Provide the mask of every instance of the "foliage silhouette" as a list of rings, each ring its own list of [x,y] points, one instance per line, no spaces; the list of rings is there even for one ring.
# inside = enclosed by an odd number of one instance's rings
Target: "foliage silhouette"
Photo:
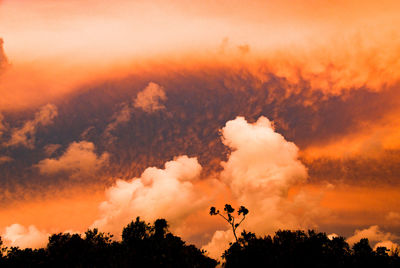
[[[214,207],[210,207],[210,214],[211,216],[215,215],[219,215],[220,216],[231,225],[232,229],[236,242],[238,242],[238,240],[236,232],[237,229],[240,225],[245,219],[246,215],[249,213],[248,209],[241,205],[238,211],[238,215],[239,217],[242,213],[242,219],[237,223],[235,223],[235,218],[232,213],[236,210],[229,204],[225,204],[224,210],[226,216],[220,213],[221,212]]]
[[[223,266],[227,268],[236,267],[322,267],[330,268],[337,267],[400,267],[400,262],[399,253],[395,251],[389,255],[386,248],[380,247],[374,252],[369,244],[368,239],[362,239],[354,245],[352,251],[343,237],[337,237],[329,239],[325,233],[319,233],[313,230],[307,232],[301,231],[279,230],[272,236],[257,237],[254,233],[243,231],[240,238],[227,249],[222,256],[225,261]]]
[[[163,219],[156,220],[152,225],[138,218],[129,224],[122,230],[122,242],[113,241],[112,235],[93,229],[86,231],[85,235],[64,233],[54,234],[50,237],[46,248],[38,249],[21,249],[17,247],[5,248],[0,237],[0,267],[216,267],[217,261],[205,256],[205,252],[192,245],[187,245],[181,238],[174,235],[168,231],[168,222]],[[228,268],[235,267],[315,267],[323,268],[344,267],[376,267],[389,268],[400,267],[399,249],[390,252],[384,247],[378,247],[375,251],[371,248],[368,239],[362,239],[351,248],[342,236],[329,239],[326,234],[312,230],[306,231],[279,230],[272,236],[257,237],[254,233],[243,231],[237,241],[231,244],[222,256],[224,260],[223,266]],[[234,211],[232,207],[228,206],[226,212],[232,214]],[[242,212],[244,217],[249,211]],[[213,215],[219,214],[215,209]]]
[[[21,249],[14,247],[7,249],[7,254],[4,256],[0,256],[0,267],[216,267],[217,261],[205,256],[204,252],[192,245],[188,245],[180,238],[169,232],[167,221],[163,219],[156,220],[153,225],[140,220],[139,216],[122,230],[122,242],[112,241],[112,235],[100,232],[97,229],[89,230],[82,236],[78,234],[61,233],[50,236],[46,249]]]

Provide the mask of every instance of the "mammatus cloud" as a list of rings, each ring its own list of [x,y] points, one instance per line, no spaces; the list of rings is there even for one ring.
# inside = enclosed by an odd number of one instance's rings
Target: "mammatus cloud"
[[[22,127],[13,129],[11,131],[11,139],[3,145],[7,146],[24,146],[33,150],[35,142],[35,136],[38,126],[45,126],[53,123],[53,119],[58,115],[57,107],[52,104],[48,104],[42,107],[41,107],[40,111],[36,113],[34,119],[28,121],[24,123]]]
[[[114,186],[107,190],[107,200],[100,205],[100,209],[102,217],[95,222],[92,226],[108,231],[118,233],[122,227],[135,217],[140,216],[148,221],[152,221],[158,218],[166,218],[172,224],[176,224],[181,222],[190,214],[205,206],[206,197],[202,196],[201,191],[197,190],[195,185],[198,180],[202,168],[196,158],[190,158],[186,156],[179,156],[172,161],[166,162],[164,170],[153,167],[147,168],[143,173],[140,178],[135,178],[130,181],[117,180]]]
[[[2,239],[3,237],[7,246],[26,248],[28,247],[35,248],[40,248],[46,246],[48,240],[49,234],[45,232],[38,230],[35,226],[31,225],[27,227],[25,227],[19,224],[13,224],[5,228],[5,232],[2,235]]]
[[[107,161],[109,156],[106,152],[98,156],[95,151],[95,146],[93,143],[85,141],[71,143],[63,154],[58,158],[48,158],[41,161],[35,166],[39,168],[40,173],[49,175],[58,173],[63,172],[70,174],[72,178],[77,178],[88,176],[93,176]]]
[[[222,163],[223,169],[220,177],[230,189],[236,203],[246,206],[252,214],[244,223],[243,227],[259,234],[271,233],[279,228],[296,228],[310,226],[317,204],[304,193],[300,193],[293,197],[292,201],[288,200],[288,190],[297,184],[305,181],[307,177],[307,171],[305,167],[298,159],[298,148],[294,143],[286,141],[284,137],[275,131],[271,121],[264,117],[260,117],[254,124],[249,123],[242,117],[238,117],[234,120],[228,121],[222,131],[222,142],[232,150],[227,161]],[[217,231],[209,244],[204,247],[215,257],[219,258],[228,243],[232,241],[233,236],[228,234],[232,231],[228,230],[224,233]],[[303,211],[297,214],[295,210]]]
[[[392,240],[399,239],[399,237],[391,233],[382,231],[377,225],[373,225],[368,228],[360,230],[357,229],[354,233],[354,235],[348,238],[347,241],[350,245],[352,245],[357,242],[361,239],[364,238],[368,238],[369,242],[370,242],[372,247],[375,249],[378,247],[383,246],[387,247],[387,249],[392,250],[398,247],[399,247],[399,245],[393,242],[392,241]]]
[[[135,100],[134,101],[134,107],[139,108],[148,113],[151,113],[158,110],[165,109],[165,107],[161,102],[166,100],[167,98],[163,87],[155,83],[152,82],[151,81],[143,91],[139,92]]]

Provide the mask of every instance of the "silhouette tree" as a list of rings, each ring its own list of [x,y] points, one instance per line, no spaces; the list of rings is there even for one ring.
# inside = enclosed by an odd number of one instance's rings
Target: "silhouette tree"
[[[235,210],[230,204],[225,204],[224,210],[224,214],[226,215],[221,214],[220,211],[213,207],[210,208],[210,214],[211,216],[215,215],[219,215],[220,216],[231,225],[232,229],[236,242],[238,242],[238,239],[236,234],[236,230],[245,219],[246,215],[249,213],[248,209],[241,205],[238,211],[238,216],[242,215],[242,219],[239,222],[235,223],[235,218],[233,214]]]
[[[232,244],[223,254],[224,264],[224,268],[241,267],[322,267],[330,268],[343,267],[347,268],[360,267],[365,268],[372,267],[389,268],[400,267],[400,261],[399,254],[394,251],[389,255],[386,248],[377,248],[375,252],[370,246],[367,239],[362,239],[353,246],[353,251],[343,237],[338,237],[329,239],[326,234],[310,230],[307,232],[300,230],[295,231],[287,230],[278,230],[273,237],[270,236],[258,237],[253,233],[243,231],[237,242]]]
[[[122,238],[122,242],[126,244],[131,244],[136,243],[141,240],[148,239],[152,230],[152,227],[144,221],[140,221],[140,217],[137,217],[135,221],[130,223],[124,228],[123,227]]]
[[[203,251],[192,245],[188,245],[179,237],[172,234],[168,229],[168,224],[166,220],[160,218],[151,224],[137,218],[129,224],[122,230],[122,241],[113,241],[111,234],[100,232],[96,229],[90,229],[82,235],[78,234],[61,233],[51,235],[46,248],[36,249],[27,248],[21,249],[17,247],[5,248],[0,236],[0,248],[6,255],[0,254],[0,267],[146,267],[215,267],[219,262],[206,256]],[[333,268],[340,267],[349,268],[358,267],[367,268],[371,267],[390,268],[400,267],[399,249],[393,249],[389,252],[385,247],[378,247],[375,251],[370,247],[368,239],[362,239],[351,248],[343,237],[328,238],[326,234],[311,230],[307,231],[299,230],[278,230],[273,237],[269,236],[257,237],[254,233],[243,231],[235,243],[231,243],[229,248],[223,254],[223,267],[227,268],[236,267],[304,267]],[[235,223],[231,217],[235,210],[227,204],[224,217],[235,225],[241,223],[243,219]],[[241,208],[239,215],[246,216],[249,212]],[[218,215],[219,211],[214,208],[210,212],[214,215]]]
[[[181,238],[174,235],[168,231],[168,222],[164,219],[158,219],[152,225],[143,221],[138,217],[124,228],[122,232],[122,241],[112,241],[112,235],[98,231],[98,229],[90,229],[82,235],[78,234],[62,233],[50,235],[48,244],[46,248],[38,249],[21,249],[17,247],[12,247],[7,250],[7,253],[3,258],[0,253],[0,267],[104,267],[203,267],[207,268],[215,267],[219,262],[206,256],[204,251],[200,250],[192,245],[187,245]],[[2,248],[2,241],[0,237],[0,248]]]

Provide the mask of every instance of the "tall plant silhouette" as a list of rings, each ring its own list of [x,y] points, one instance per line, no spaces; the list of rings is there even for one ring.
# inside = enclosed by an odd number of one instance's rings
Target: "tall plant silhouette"
[[[235,223],[236,218],[233,215],[233,214],[235,210],[230,204],[225,204],[224,210],[224,214],[220,213],[221,212],[214,207],[210,207],[210,214],[211,216],[218,215],[220,216],[231,225],[232,229],[236,242],[238,242],[238,239],[236,234],[236,230],[245,219],[246,215],[250,212],[249,211],[246,207],[242,206],[238,209],[238,216],[239,218],[241,214],[242,215],[242,219],[238,222],[236,221]]]

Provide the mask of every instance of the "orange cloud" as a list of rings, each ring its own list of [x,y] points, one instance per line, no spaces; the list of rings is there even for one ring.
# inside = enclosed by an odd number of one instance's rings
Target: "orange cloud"
[[[42,160],[35,166],[39,168],[41,174],[54,174],[58,173],[63,172],[71,173],[71,177],[77,179],[81,179],[88,176],[93,176],[107,161],[109,156],[106,152],[99,156],[95,152],[95,147],[93,143],[85,141],[71,143],[62,156],[56,159],[50,158]]]
[[[195,185],[199,177],[201,171],[201,167],[195,158],[190,158],[186,156],[180,156],[171,161],[165,163],[165,169],[159,169],[154,167],[146,169],[143,173],[140,178],[135,178],[130,181],[117,180],[115,185],[107,190],[107,200],[100,204],[100,210],[102,215],[92,226],[116,233],[126,224],[135,217],[139,216],[143,217],[146,221],[152,221],[158,218],[166,218],[175,226],[179,226],[187,216],[199,209],[204,207],[207,197],[202,195],[196,190]]]
[[[295,194],[289,199],[289,190],[305,181],[307,177],[307,169],[298,159],[298,147],[293,143],[286,141],[284,137],[275,131],[270,121],[266,117],[261,117],[253,124],[249,123],[242,117],[238,117],[234,120],[228,121],[222,130],[223,142],[231,151],[226,162],[222,162],[223,170],[220,175],[222,180],[231,190],[236,203],[244,205],[250,210],[251,214],[243,224],[243,228],[261,234],[270,233],[280,228],[303,228],[312,226],[317,214],[320,213],[318,200],[302,191]],[[225,234],[220,231],[215,233],[210,243],[203,247],[212,252],[213,257],[220,257],[228,242],[232,241],[233,236],[229,234],[232,230],[226,230]]]
[[[35,118],[24,123],[22,127],[11,130],[11,137],[9,141],[2,144],[5,146],[24,146],[33,150],[35,141],[35,134],[39,126],[45,126],[53,123],[53,119],[58,115],[57,107],[52,104],[48,104],[42,107],[41,107],[40,111],[35,114]]]
[[[371,243],[373,248],[376,249],[377,247],[384,246],[388,248],[386,249],[393,250],[400,246],[397,244],[392,242],[391,240],[398,239],[399,239],[399,237],[391,233],[380,230],[379,226],[375,225],[362,230],[355,230],[354,235],[348,238],[347,241],[351,245],[357,242],[361,239],[364,238],[368,238],[369,242]]]
[[[36,227],[32,225],[25,227],[19,224],[13,224],[5,228],[5,233],[2,234],[2,237],[4,237],[6,246],[15,247],[28,248],[26,247],[35,248],[41,248],[46,246],[48,241],[49,234],[41,231],[36,228]]]
[[[165,107],[161,102],[161,101],[165,101],[167,98],[164,89],[156,83],[150,82],[145,89],[137,94],[137,96],[135,100],[134,101],[134,106],[135,108],[139,108],[149,113],[159,110],[165,109]]]

